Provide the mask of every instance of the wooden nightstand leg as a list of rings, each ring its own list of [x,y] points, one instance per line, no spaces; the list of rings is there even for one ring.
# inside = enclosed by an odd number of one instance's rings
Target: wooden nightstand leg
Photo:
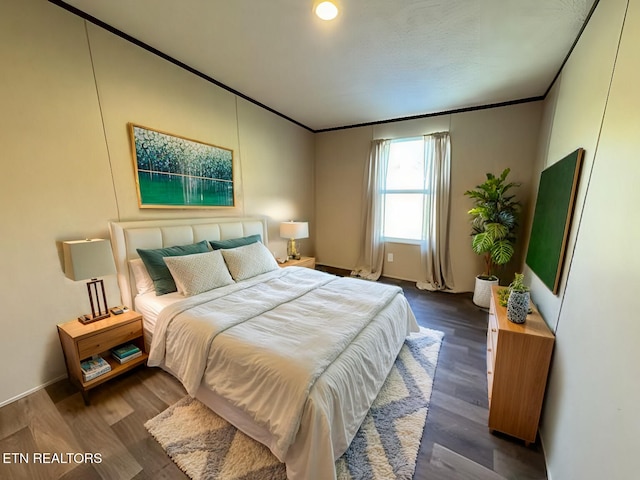
[[[89,396],[89,392],[90,391],[82,389],[81,391],[85,406],[89,406],[90,404]]]

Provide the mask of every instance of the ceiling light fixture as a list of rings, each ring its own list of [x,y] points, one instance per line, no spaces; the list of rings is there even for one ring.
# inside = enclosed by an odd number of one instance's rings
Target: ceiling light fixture
[[[326,21],[334,19],[339,13],[337,5],[331,1],[322,1],[315,6],[314,10],[317,16],[323,20],[327,20]]]

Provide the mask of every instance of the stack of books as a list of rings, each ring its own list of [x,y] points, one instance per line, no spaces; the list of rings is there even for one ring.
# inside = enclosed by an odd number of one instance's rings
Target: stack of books
[[[141,356],[142,352],[140,348],[133,344],[126,344],[112,350],[111,352],[112,356],[118,363],[122,364]]]
[[[82,371],[83,379],[86,382],[106,373],[111,371],[111,366],[103,357],[97,356],[90,359],[81,362],[81,367]]]

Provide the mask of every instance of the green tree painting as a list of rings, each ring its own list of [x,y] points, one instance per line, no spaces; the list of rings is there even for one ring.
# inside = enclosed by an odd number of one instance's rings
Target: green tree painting
[[[131,124],[130,129],[134,151],[140,208],[175,207],[234,207],[233,158],[234,151]]]

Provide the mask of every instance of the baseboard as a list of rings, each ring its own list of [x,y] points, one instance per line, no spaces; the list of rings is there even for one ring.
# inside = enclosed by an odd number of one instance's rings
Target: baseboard
[[[64,374],[47,382],[41,385],[35,387],[29,390],[11,398],[4,401],[0,402],[0,408],[16,401],[27,396],[40,390],[59,381],[67,378],[67,374]]]
[[[316,264],[316,269],[319,270],[336,275],[349,277],[352,270],[334,266],[323,264]],[[406,278],[390,276],[383,273],[381,276],[383,278],[411,282],[416,283],[416,280]]]
[[[344,276],[348,277],[351,273],[351,270],[339,267],[332,266],[323,264],[316,264],[316,269],[322,271],[336,275],[340,276]]]
[[[396,276],[386,275],[383,273],[381,276],[381,277],[394,280],[404,281],[412,283],[417,283],[417,280],[403,277]]]
[[[544,439],[542,433],[542,432],[539,428],[538,433],[538,434],[540,438],[540,443],[544,460],[545,466],[545,472],[547,476],[547,480],[553,480],[551,475],[550,474],[547,462],[546,450],[545,448]]]

